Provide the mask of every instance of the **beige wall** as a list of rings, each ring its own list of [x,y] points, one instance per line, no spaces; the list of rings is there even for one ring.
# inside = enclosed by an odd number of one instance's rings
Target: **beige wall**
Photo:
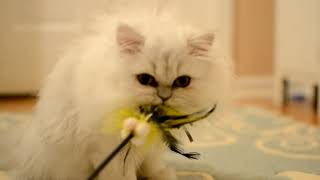
[[[236,73],[241,76],[265,76],[272,75],[273,69],[274,41],[274,0],[235,0],[235,32],[234,36],[235,40],[234,55],[236,67]]]
[[[30,1],[12,0],[0,0],[0,20],[1,24],[0,33],[0,93],[26,93],[37,91],[41,85],[44,78],[51,69],[61,53],[71,40],[81,29],[82,23],[91,18],[94,14],[103,12],[108,9],[109,11],[117,9],[110,3],[113,2],[126,9],[128,4],[136,4],[140,8],[142,3],[144,8],[149,9],[159,0],[95,0],[91,1],[83,0],[34,0]],[[171,7],[177,15],[181,14],[182,19],[194,25],[217,30],[222,41],[223,47],[229,54],[233,46],[232,37],[233,33],[233,11],[232,7],[234,0],[172,0],[168,1],[158,1],[168,5],[162,6],[167,8]]]

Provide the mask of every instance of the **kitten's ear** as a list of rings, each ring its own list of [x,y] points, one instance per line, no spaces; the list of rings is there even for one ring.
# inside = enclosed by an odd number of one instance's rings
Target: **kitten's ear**
[[[193,37],[188,40],[188,44],[189,48],[190,49],[189,54],[193,56],[208,56],[208,52],[212,45],[214,40],[214,34],[212,33],[209,33]]]
[[[116,39],[121,51],[122,52],[128,54],[135,54],[140,52],[142,47],[144,44],[145,40],[143,36],[139,34],[139,33],[129,26],[124,24],[120,24],[117,29],[117,35]]]

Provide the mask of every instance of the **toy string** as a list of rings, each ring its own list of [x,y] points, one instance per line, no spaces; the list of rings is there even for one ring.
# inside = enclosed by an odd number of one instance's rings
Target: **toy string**
[[[183,129],[188,138],[190,142],[193,142],[193,140],[192,136],[186,127],[183,127]]]

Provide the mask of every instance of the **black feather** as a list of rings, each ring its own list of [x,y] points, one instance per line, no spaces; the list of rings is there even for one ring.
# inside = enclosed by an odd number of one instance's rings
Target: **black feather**
[[[190,159],[198,159],[200,155],[199,153],[195,152],[185,153],[181,147],[180,148],[180,143],[171,133],[168,129],[177,128],[179,128],[187,124],[190,124],[194,122],[198,121],[207,117],[215,110],[217,106],[215,104],[208,112],[202,111],[197,112],[189,115],[168,115],[166,111],[164,110],[163,106],[149,105],[139,106],[140,113],[145,114],[145,115],[152,114],[152,115],[149,120],[150,121],[154,122],[158,126],[162,133],[162,136],[163,140],[167,145],[170,150],[181,155]],[[192,143],[193,139],[190,133],[187,129],[184,129],[186,134]],[[192,120],[177,123],[175,120],[182,120],[184,119],[190,119]],[[173,124],[171,123],[174,122]]]
[[[199,153],[195,152],[185,153],[181,147],[179,146],[180,142],[172,135],[170,131],[163,130],[163,139],[168,146],[170,150],[181,155],[190,159],[198,159],[200,155]]]

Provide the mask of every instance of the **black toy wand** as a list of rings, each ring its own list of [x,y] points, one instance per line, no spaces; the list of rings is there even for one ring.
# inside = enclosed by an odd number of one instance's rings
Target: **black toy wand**
[[[122,144],[119,144],[113,152],[100,164],[95,170],[87,179],[88,180],[94,180],[100,173],[109,162],[118,154],[123,147],[127,145],[134,136],[134,135],[135,134],[131,133],[120,143]]]

